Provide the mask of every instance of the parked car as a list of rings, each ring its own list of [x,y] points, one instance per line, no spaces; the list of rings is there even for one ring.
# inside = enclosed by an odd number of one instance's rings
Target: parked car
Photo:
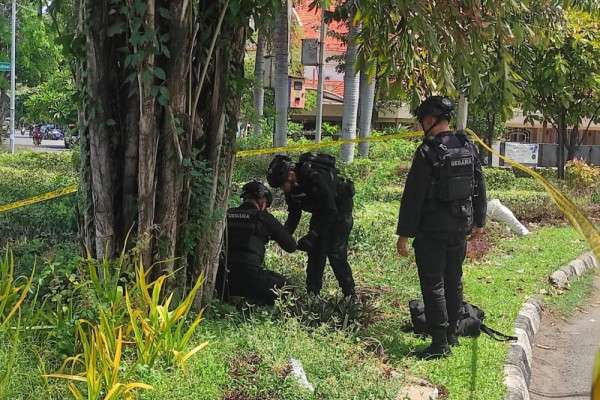
[[[60,140],[64,139],[64,135],[63,131],[57,128],[53,128],[55,129],[48,130],[45,135],[45,138],[49,140]]]

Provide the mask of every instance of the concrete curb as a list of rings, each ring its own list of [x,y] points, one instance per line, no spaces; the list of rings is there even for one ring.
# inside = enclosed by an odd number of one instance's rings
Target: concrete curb
[[[532,352],[535,336],[539,329],[543,310],[541,303],[538,299],[532,297],[524,304],[515,321],[515,335],[519,340],[515,343],[511,343],[504,369],[505,375],[505,384],[507,388],[505,400],[530,400],[529,389],[533,361]],[[582,276],[585,272],[600,266],[593,254],[589,251],[552,274],[549,278],[551,284],[558,288],[568,287],[569,282],[574,276]]]
[[[569,286],[569,281],[574,277],[583,275],[586,272],[592,269],[599,268],[600,266],[597,260],[592,252],[587,252],[575,260],[550,275],[549,280],[550,284],[559,289],[563,289]]]

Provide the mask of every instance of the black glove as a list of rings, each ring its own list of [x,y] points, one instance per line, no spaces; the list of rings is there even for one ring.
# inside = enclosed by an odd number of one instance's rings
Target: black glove
[[[302,251],[307,252],[315,248],[318,236],[318,235],[315,231],[310,231],[309,233],[298,240],[298,247],[297,245],[298,250]]]

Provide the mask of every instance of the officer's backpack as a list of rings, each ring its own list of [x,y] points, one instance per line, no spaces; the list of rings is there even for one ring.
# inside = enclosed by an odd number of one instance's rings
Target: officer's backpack
[[[329,172],[337,175],[338,171],[336,167],[336,158],[328,154],[318,153],[309,153],[302,153],[299,158],[299,163],[302,164],[307,165],[313,168]]]
[[[483,322],[486,314],[478,307],[469,303],[463,302],[460,312],[457,333],[459,336],[474,337],[478,337],[482,331],[495,340],[500,341],[517,341],[516,337],[503,334],[487,326]],[[418,300],[410,300],[409,307],[413,329],[416,334],[430,334],[431,332],[426,320],[424,305],[422,301]]]
[[[301,168],[313,169],[324,172],[330,176],[332,182],[338,186],[338,194],[348,195],[349,197],[353,197],[355,193],[354,185],[352,181],[346,178],[339,176],[340,171],[336,167],[336,158],[328,154],[320,153],[313,153],[309,152],[300,155],[299,162]]]

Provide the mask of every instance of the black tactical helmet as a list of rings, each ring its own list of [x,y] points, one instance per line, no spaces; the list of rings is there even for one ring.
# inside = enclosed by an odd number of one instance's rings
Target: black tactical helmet
[[[450,121],[454,110],[454,105],[451,99],[444,96],[430,96],[415,109],[414,114],[421,123],[425,117],[430,116]]]
[[[271,191],[262,183],[256,180],[252,180],[244,185],[242,188],[242,192],[240,196],[243,200],[251,199],[254,200],[259,200],[264,197],[267,201],[267,207],[270,207],[273,199]]]
[[[267,175],[267,181],[271,187],[278,188],[282,186],[287,180],[288,176],[288,172],[294,167],[294,163],[290,157],[286,155],[277,155],[271,162],[268,168]]]

